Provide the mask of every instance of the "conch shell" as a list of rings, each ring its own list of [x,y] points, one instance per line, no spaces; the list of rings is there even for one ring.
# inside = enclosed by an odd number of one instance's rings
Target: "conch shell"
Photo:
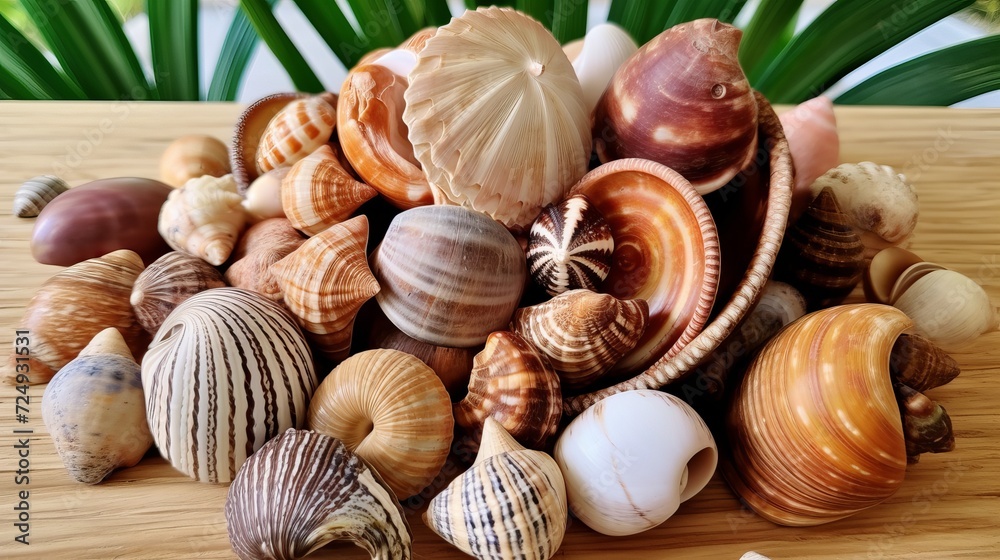
[[[177,251],[172,251],[156,260],[140,273],[133,286],[130,301],[137,320],[147,332],[154,335],[169,314],[178,304],[195,294],[209,289],[227,286],[221,273],[202,259]]]
[[[487,418],[483,430],[483,436],[479,452],[472,467],[456,479],[431,501],[423,517],[425,524],[439,536],[465,553],[478,558],[523,559],[547,560],[555,555],[564,537],[568,519],[566,486],[558,465],[552,458],[543,452],[524,449],[493,418]]]
[[[97,334],[76,358],[63,367],[47,386],[42,399],[42,417],[60,458],[74,480],[89,484],[99,483],[115,469],[133,466],[139,462],[153,442],[147,423],[139,367],[118,330],[109,328]]]
[[[363,204],[379,193],[366,184],[355,180],[341,165],[332,147],[327,143],[308,156],[295,163],[282,181],[281,191],[282,209],[293,226],[308,235],[315,235],[335,224],[346,220]]]
[[[229,538],[234,551],[242,560],[272,559],[291,560],[302,558],[336,540],[349,539],[369,552],[373,560],[409,560],[411,556],[411,534],[401,507],[378,473],[350,451],[339,440],[314,432],[290,429],[267,443],[246,461],[229,488],[225,509]]]
[[[403,114],[416,159],[421,163],[429,182],[445,200],[486,213],[510,229],[525,230],[544,206],[560,201],[570,187],[585,174],[591,151],[589,116],[582,89],[571,64],[550,32],[528,16],[511,9],[492,7],[469,11],[438,29],[417,56],[417,65],[409,75],[409,85],[404,94],[406,105]]]
[[[246,223],[246,215],[241,203],[243,199],[237,192],[237,185],[230,174],[220,178],[205,176],[191,180],[182,187],[170,193],[160,212],[158,224],[159,233],[173,249],[199,257],[216,266],[223,264],[229,257]]]
[[[12,212],[14,216],[22,218],[36,217],[50,201],[70,188],[62,179],[51,175],[42,175],[27,180],[15,192],[12,205]]]
[[[272,218],[258,223],[247,229],[242,236],[232,255],[233,262],[226,271],[224,277],[231,286],[254,291],[276,302],[283,302],[283,296],[280,286],[270,267],[300,247],[306,239],[293,228],[286,218]]]

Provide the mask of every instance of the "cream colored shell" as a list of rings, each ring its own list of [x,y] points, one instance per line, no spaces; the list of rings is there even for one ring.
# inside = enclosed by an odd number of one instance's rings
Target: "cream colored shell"
[[[601,23],[589,30],[583,40],[579,52],[570,57],[574,69],[583,89],[586,106],[591,113],[619,67],[639,49],[638,45],[624,29],[613,23]]]
[[[213,265],[219,266],[227,260],[237,241],[246,223],[246,214],[242,205],[243,197],[238,194],[236,183],[231,174],[218,178],[206,175],[189,181],[182,187],[172,191],[161,209],[158,222],[158,232],[172,248],[201,258]]]

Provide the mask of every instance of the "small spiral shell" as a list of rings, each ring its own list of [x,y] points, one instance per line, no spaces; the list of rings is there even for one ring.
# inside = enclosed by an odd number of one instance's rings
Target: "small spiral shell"
[[[336,109],[322,95],[291,101],[271,119],[261,137],[256,153],[257,171],[261,174],[278,167],[291,165],[304,158],[329,141],[336,123]]]
[[[243,199],[237,192],[237,186],[231,174],[218,179],[207,175],[189,181],[182,187],[172,191],[161,209],[158,222],[158,231],[172,248],[199,257],[216,266],[223,264],[229,257],[246,223],[246,213],[241,204]]]
[[[147,332],[155,334],[159,327],[174,308],[192,295],[213,288],[217,288],[226,286],[221,273],[202,259],[177,251],[172,251],[153,262],[137,277],[133,286],[130,301],[138,321]]]
[[[547,206],[531,226],[527,250],[527,264],[533,279],[552,296],[573,289],[584,288],[595,291],[610,271],[614,242],[610,228],[600,212],[590,202],[585,195],[573,195],[558,205]]]
[[[356,180],[340,164],[336,154],[330,145],[324,145],[292,166],[288,174],[282,181],[281,190],[282,208],[293,226],[308,235],[314,235],[335,224],[347,219],[363,204],[378,194],[376,190],[364,183]]]
[[[51,175],[42,175],[30,179],[24,182],[15,193],[12,206],[13,215],[20,218],[36,217],[50,201],[70,188],[62,179]]]

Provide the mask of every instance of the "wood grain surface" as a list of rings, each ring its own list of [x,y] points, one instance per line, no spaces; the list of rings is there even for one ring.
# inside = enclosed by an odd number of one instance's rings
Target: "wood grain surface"
[[[574,519],[557,558],[690,558],[735,559],[752,549],[776,559],[807,558],[1000,558],[1000,334],[991,333],[956,357],[964,370],[956,381],[930,393],[947,407],[954,424],[958,447],[952,454],[923,456],[909,471],[901,489],[889,502],[839,522],[812,528],[779,528],[745,510],[718,477],[661,527],[637,536],[620,538],[601,537]],[[0,387],[0,558],[232,558],[223,511],[226,487],[195,483],[173,470],[163,459],[152,455],[94,487],[73,483],[61,465],[41,419],[42,386],[31,387],[29,423],[15,422],[15,390],[7,386]],[[73,185],[108,176],[157,176],[159,154],[171,139],[183,134],[201,131],[228,141],[239,106],[230,104],[136,103],[42,103],[2,102],[0,110],[0,346],[9,350],[24,307],[38,285],[59,269],[34,263],[27,248],[33,221],[10,216],[12,195],[22,180],[43,173],[56,173]],[[983,284],[995,302],[1000,303],[1000,111],[903,108],[838,108],[844,162],[869,160],[897,167],[917,185],[922,210],[913,248],[926,258],[959,270]],[[411,515],[416,559],[463,557],[426,529],[417,515]],[[34,430],[30,443],[30,485],[14,485],[17,464],[15,428]],[[30,546],[15,543],[17,491],[30,490]],[[347,543],[318,552],[316,558],[366,558],[365,552]]]

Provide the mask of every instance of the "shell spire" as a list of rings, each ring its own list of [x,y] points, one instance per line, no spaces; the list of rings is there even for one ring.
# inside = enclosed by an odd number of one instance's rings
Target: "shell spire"
[[[294,227],[309,235],[315,235],[333,225],[348,219],[360,206],[378,194],[376,190],[364,183],[356,180],[340,163],[332,146],[324,145],[308,156],[294,164],[281,183],[281,200],[285,214]]]

